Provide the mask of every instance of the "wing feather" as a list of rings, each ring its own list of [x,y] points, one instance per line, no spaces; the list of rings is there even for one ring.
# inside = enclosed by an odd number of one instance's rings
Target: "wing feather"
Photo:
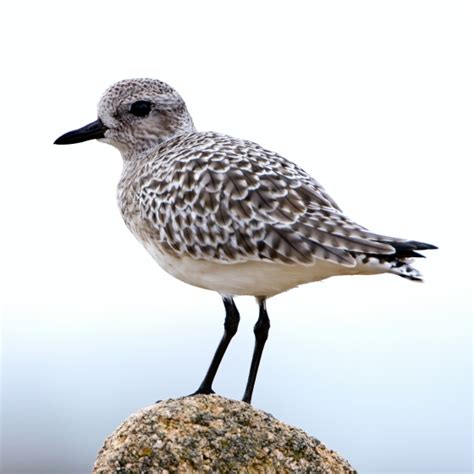
[[[345,216],[325,190],[308,174],[290,161],[251,142],[211,133],[195,133],[189,137],[172,140],[158,150],[158,155],[144,177],[138,193],[140,214],[147,223],[153,238],[158,238],[165,248],[177,255],[185,255],[228,263],[233,263],[251,260],[268,260],[291,264],[313,264],[318,260],[326,260],[346,266],[353,266],[357,263],[353,253],[393,254],[396,250],[388,243],[395,240],[368,231]]]

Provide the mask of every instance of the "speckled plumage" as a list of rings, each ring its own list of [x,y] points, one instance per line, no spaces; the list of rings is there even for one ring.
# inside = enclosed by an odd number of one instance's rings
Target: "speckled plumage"
[[[120,206],[127,222],[136,220],[136,211],[143,226],[143,237],[153,239],[172,255],[206,259],[225,264],[264,260],[292,264],[313,264],[321,259],[352,267],[356,262],[350,251],[372,253],[392,253],[392,247],[377,241],[381,237],[370,233],[344,216],[320,185],[296,165],[254,143],[211,132],[202,133],[194,132],[167,141],[144,157],[145,166],[138,164],[139,172],[133,179],[140,184],[136,188],[128,179],[128,169],[119,189]],[[134,188],[133,195],[126,191],[130,185]]]
[[[314,272],[302,269],[302,277],[276,286],[273,294],[299,284],[335,275],[392,272],[413,279],[421,279],[420,274],[407,264],[407,256],[397,257],[396,244],[408,240],[392,238],[373,233],[348,218],[320,185],[301,168],[279,155],[252,142],[213,132],[197,132],[181,97],[169,86],[157,80],[120,81],[104,94],[99,105],[99,116],[110,129],[104,140],[117,146],[122,152],[125,164],[118,191],[118,201],[126,224],[162,266],[179,278],[168,260],[185,259],[192,273],[192,261],[202,260],[220,265],[228,265],[257,262],[316,267]],[[132,101],[150,99],[155,105],[155,120],[133,120],[128,124],[127,109]],[[127,120],[119,132],[114,132],[114,126],[124,115]],[[250,295],[259,291],[252,280]],[[209,284],[203,285],[186,278],[186,282],[209,288]],[[233,288],[215,287],[221,294]],[[410,242],[413,250],[420,247],[417,242]],[[240,286],[233,294],[243,294]],[[283,266],[280,278],[285,279]],[[263,265],[261,277],[266,278]]]

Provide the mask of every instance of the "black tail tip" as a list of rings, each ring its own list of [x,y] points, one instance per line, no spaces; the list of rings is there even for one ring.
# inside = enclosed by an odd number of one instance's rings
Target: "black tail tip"
[[[390,245],[395,249],[395,253],[390,256],[397,258],[413,258],[411,257],[419,258],[423,258],[424,256],[416,251],[433,250],[439,248],[434,245],[422,242],[414,241],[391,241],[386,243]]]
[[[434,250],[438,249],[438,247],[434,245],[422,242],[414,241],[410,241],[409,244],[413,244],[414,246],[414,250]]]

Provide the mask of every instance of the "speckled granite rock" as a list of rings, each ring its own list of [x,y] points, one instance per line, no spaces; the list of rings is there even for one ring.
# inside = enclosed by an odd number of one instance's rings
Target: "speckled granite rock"
[[[215,395],[201,395],[164,401],[135,413],[122,423],[106,441],[99,453],[92,474],[173,473],[203,472],[222,473],[270,473],[274,472],[321,473],[333,474],[357,472],[337,454],[303,431],[285,424],[264,412],[257,410],[245,403],[228,399]]]

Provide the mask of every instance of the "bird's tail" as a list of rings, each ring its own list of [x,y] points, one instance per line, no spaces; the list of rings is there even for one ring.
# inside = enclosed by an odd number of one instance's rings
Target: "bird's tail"
[[[387,272],[395,274],[413,281],[423,281],[422,274],[415,268],[411,266],[414,258],[424,258],[424,255],[417,252],[419,251],[437,249],[437,247],[433,245],[416,241],[403,241],[393,239],[395,240],[381,240],[381,242],[390,245],[395,249],[395,253],[389,254],[373,254],[368,256],[372,259],[375,258],[385,267]]]
[[[411,266],[412,260],[397,260],[390,262],[391,266],[388,272],[395,274],[413,281],[417,281],[422,282],[423,278],[422,274],[415,268]]]

